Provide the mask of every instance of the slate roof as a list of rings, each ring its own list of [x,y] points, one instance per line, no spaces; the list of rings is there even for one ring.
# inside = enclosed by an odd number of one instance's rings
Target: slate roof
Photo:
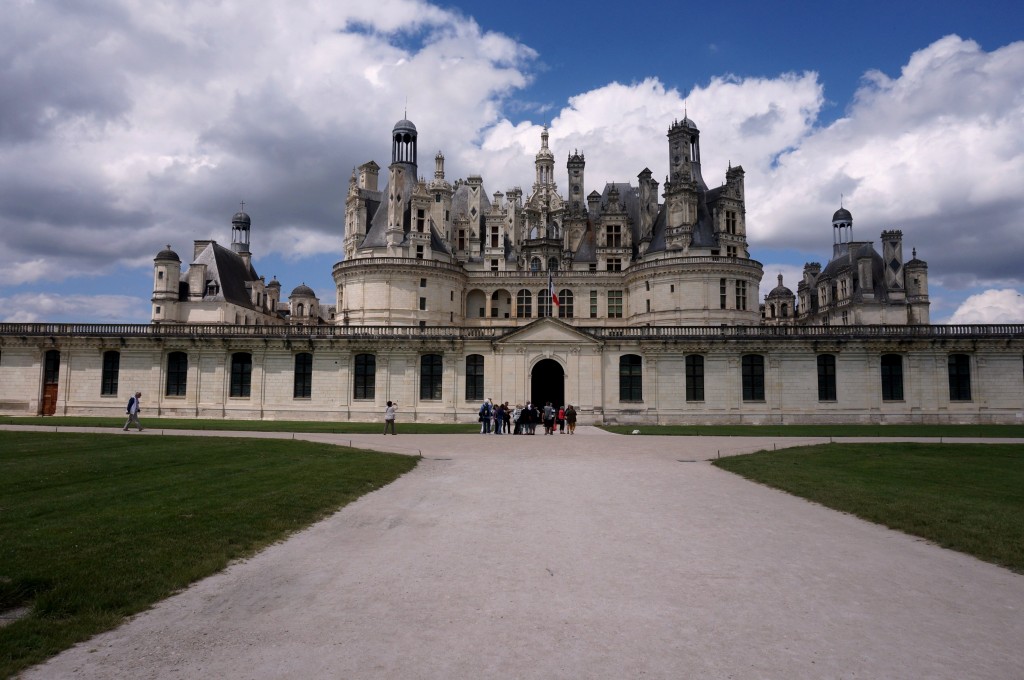
[[[255,309],[248,288],[251,283],[259,278],[251,264],[247,265],[239,254],[214,242],[210,242],[204,250],[197,256],[192,264],[206,264],[206,279],[203,292],[205,297],[205,287],[211,282],[217,283],[220,291],[209,299],[220,300],[251,309]],[[187,272],[182,272],[181,281],[186,282],[188,278]]]

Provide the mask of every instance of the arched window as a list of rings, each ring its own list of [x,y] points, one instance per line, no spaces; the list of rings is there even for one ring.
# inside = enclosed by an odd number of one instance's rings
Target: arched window
[[[307,352],[295,354],[293,394],[293,398],[299,398],[306,399],[311,398],[313,355]]]
[[[948,358],[949,397],[951,401],[971,401],[971,395],[970,356],[965,354],[951,354]]]
[[[101,396],[116,396],[118,392],[119,364],[120,352],[112,350],[103,353],[103,361],[101,383]]]
[[[443,365],[441,355],[435,354],[429,354],[421,356],[420,379],[420,400],[440,400],[442,396]]]
[[[529,318],[532,314],[532,293],[526,289],[522,289],[517,294],[517,310],[516,314],[518,318]]]
[[[692,354],[685,357],[685,369],[686,401],[704,401],[704,357],[701,355]]]
[[[823,354],[817,356],[818,394],[819,401],[835,401],[837,398],[836,381],[836,359],[834,355],[828,354]]]
[[[742,395],[744,401],[763,401],[765,398],[764,385],[764,357],[760,355],[749,354],[742,356]]]
[[[531,258],[530,266],[530,270],[535,272],[541,270],[541,261],[538,257]]]
[[[558,270],[559,266],[559,262],[557,258],[553,257],[548,259],[547,268],[550,271],[554,271]]]
[[[637,402],[642,401],[642,360],[640,356],[631,354],[621,356],[619,363],[620,393],[619,397],[620,401],[630,401]]]
[[[559,304],[559,310],[558,314],[559,318],[568,318],[570,319],[574,317],[574,299],[572,291],[568,289],[564,289],[558,292]]]
[[[899,401],[903,400],[903,383],[902,360],[901,355],[895,354],[887,354],[881,356],[881,377],[882,399],[885,401]]]
[[[369,399],[371,400],[375,398],[375,376],[376,370],[375,355],[371,354],[358,354],[355,356],[354,371],[354,388],[353,399]]]
[[[538,318],[550,317],[552,314],[552,304],[550,291],[546,288],[537,292],[538,310]]]
[[[473,354],[466,357],[466,385],[465,396],[467,401],[481,401],[484,397],[484,356],[477,354]]]
[[[244,352],[232,353],[231,361],[230,397],[238,398],[249,398],[251,387],[252,355]]]
[[[188,357],[186,353],[182,352],[172,352],[168,355],[167,364],[166,385],[165,396],[177,396],[182,397],[186,395],[188,364]]]
[[[298,317],[304,316],[305,311],[305,307],[303,303],[298,303],[296,306],[296,316],[300,316]]]

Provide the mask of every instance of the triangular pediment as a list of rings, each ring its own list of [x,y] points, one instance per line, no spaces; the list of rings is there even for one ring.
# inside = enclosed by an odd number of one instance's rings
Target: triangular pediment
[[[534,321],[523,327],[516,330],[496,341],[495,345],[540,343],[547,344],[568,344],[598,346],[603,344],[592,336],[578,330],[566,323],[553,318],[548,317]]]

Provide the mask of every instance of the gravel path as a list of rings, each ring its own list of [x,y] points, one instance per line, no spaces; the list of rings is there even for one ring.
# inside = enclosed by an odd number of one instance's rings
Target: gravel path
[[[314,441],[340,441],[425,456],[416,470],[300,533],[159,604],[117,629],[73,648],[25,674],[25,678],[473,678],[1024,678],[1024,576],[752,483],[711,466],[706,459],[813,439],[621,437],[582,426],[576,436],[380,435],[296,435]]]

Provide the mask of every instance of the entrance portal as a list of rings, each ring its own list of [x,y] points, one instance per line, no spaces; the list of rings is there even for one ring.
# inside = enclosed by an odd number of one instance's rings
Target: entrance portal
[[[541,407],[549,401],[556,407],[563,404],[565,396],[564,381],[564,373],[560,364],[552,359],[544,359],[536,364],[532,370],[530,398],[533,403]]]
[[[57,350],[48,350],[44,356],[44,363],[43,386],[42,397],[40,405],[40,415],[54,415],[56,410],[60,361],[60,352]]]

